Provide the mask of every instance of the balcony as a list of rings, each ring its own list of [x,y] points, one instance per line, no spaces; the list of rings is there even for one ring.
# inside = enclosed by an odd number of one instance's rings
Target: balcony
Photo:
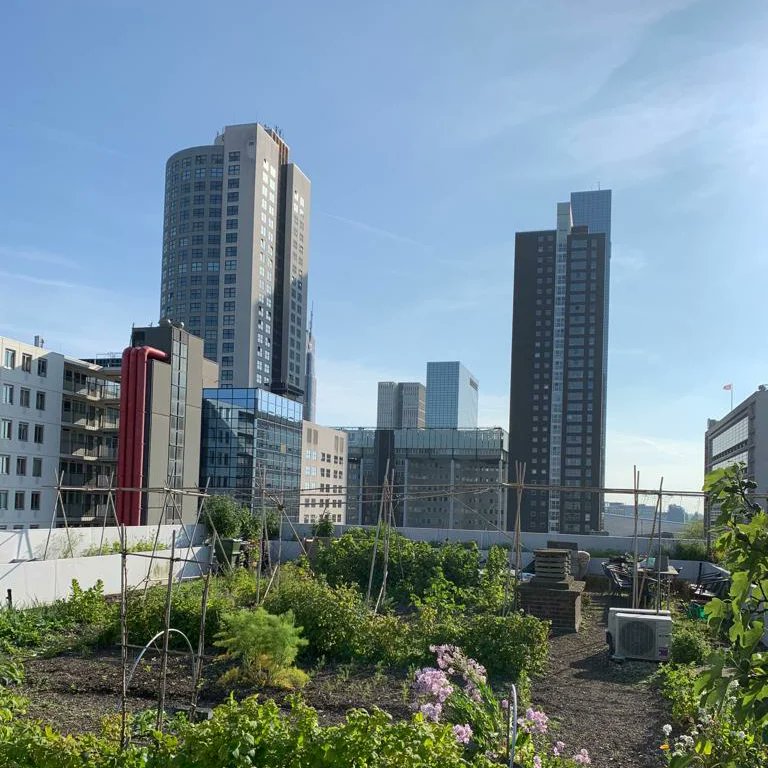
[[[98,445],[90,446],[62,438],[60,445],[60,454],[62,455],[88,459],[99,459],[109,461],[116,461],[117,457],[117,448],[105,445]]]
[[[90,381],[85,382],[69,380],[65,379],[63,383],[63,390],[68,393],[93,400],[116,401],[120,401],[120,384],[116,382]]]

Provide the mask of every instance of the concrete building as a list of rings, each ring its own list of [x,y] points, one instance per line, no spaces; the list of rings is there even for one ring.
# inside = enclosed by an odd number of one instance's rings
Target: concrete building
[[[247,388],[260,387],[302,402],[305,394],[307,305],[309,250],[310,181],[289,158],[289,149],[278,130],[253,123],[225,127],[212,144],[187,148],[173,154],[166,164],[161,296],[160,317],[183,322],[190,332],[203,338],[205,357],[219,362],[221,387]]]
[[[421,429],[425,428],[426,390],[424,385],[418,382],[378,382],[377,412],[377,428],[386,429],[416,428]]]
[[[427,362],[426,404],[426,428],[476,429],[478,417],[478,381],[460,362]]]
[[[0,529],[49,526],[56,506],[56,491],[52,486],[57,483],[61,432],[61,411],[64,356],[42,348],[0,336]]]
[[[758,497],[768,495],[768,389],[761,385],[756,392],[749,396],[721,419],[709,419],[705,436],[705,474],[719,468],[738,463],[745,463],[748,477],[758,485],[754,492],[761,507],[766,508],[765,499]]]
[[[65,514],[68,526],[101,524],[107,508],[107,487],[114,481],[117,451],[118,409],[121,388],[114,374],[105,372],[100,366],[47,350],[38,336],[34,345],[0,336],[0,529],[63,525]],[[57,498],[56,485],[62,485],[61,503]]]
[[[378,518],[381,489],[389,466],[390,474],[394,468],[394,513],[398,525],[458,529],[502,529],[507,516],[507,495],[502,486],[508,475],[508,436],[503,429],[414,429],[382,430],[345,428],[348,437],[347,498],[347,524],[375,524]]]
[[[604,487],[606,394],[610,249],[611,190],[573,193],[569,202],[557,204],[557,229],[516,233],[510,407],[510,468],[517,461],[526,462],[526,482],[557,487],[596,488]],[[544,490],[524,493],[521,524],[524,530],[575,533],[601,530],[602,494]]]
[[[198,498],[194,495],[174,491],[197,491],[200,472],[200,450],[202,419],[202,393],[204,388],[217,385],[218,365],[203,357],[203,340],[166,321],[155,327],[134,328],[130,346],[123,353],[121,369],[122,385],[120,405],[120,446],[117,471],[118,487],[146,489],[144,493],[121,490],[117,496],[118,519],[128,525],[150,525],[158,523],[191,522],[197,520]]]
[[[259,388],[211,389],[203,391],[203,423],[201,453],[200,485],[208,485],[210,492],[231,495],[256,512],[264,506],[271,509],[282,507],[292,521],[298,522],[301,463],[302,423],[302,404]]]
[[[301,462],[301,483],[299,523],[316,523],[326,515],[334,524],[344,524],[346,520],[347,437],[345,432],[321,426],[305,420],[303,424],[303,436]]]

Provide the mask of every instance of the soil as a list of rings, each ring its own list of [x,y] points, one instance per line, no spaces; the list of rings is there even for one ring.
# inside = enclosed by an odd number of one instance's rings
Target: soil
[[[103,716],[120,712],[121,670],[119,650],[102,650],[92,654],[71,653],[49,658],[33,658],[25,662],[25,681],[19,692],[29,699],[29,717],[42,720],[63,733],[98,732]],[[380,672],[376,670],[349,666],[328,666],[312,672],[311,680],[302,691],[305,701],[317,710],[320,723],[326,725],[341,722],[349,709],[381,707],[396,719],[408,719],[412,714],[407,675]],[[159,656],[146,654],[139,664],[129,686],[127,711],[134,712],[156,707],[159,688],[160,672]],[[166,703],[169,710],[187,708],[191,702],[192,680],[189,657],[169,657],[167,676]],[[203,685],[198,703],[201,708],[213,707],[228,699],[230,689],[217,686],[216,679],[221,670],[214,663],[205,666]],[[289,692],[280,689],[243,687],[234,691],[237,699],[256,693],[262,698],[270,698],[287,710]]]
[[[584,621],[579,633],[552,637],[550,643],[551,655],[549,667],[545,676],[534,681],[532,697],[535,705],[555,720],[556,737],[565,742],[570,755],[583,747],[587,749],[596,768],[654,768],[665,764],[661,749],[663,724],[671,721],[666,701],[648,681],[659,665],[650,662],[626,661],[620,664],[609,660],[605,640],[608,598],[601,595],[589,594],[590,600],[584,611]]]
[[[579,633],[551,637],[551,658],[546,675],[533,681],[533,704],[550,715],[555,737],[565,742],[570,755],[585,746],[596,768],[654,768],[665,764],[660,749],[662,725],[670,720],[666,703],[648,681],[658,665],[636,661],[619,664],[609,661],[604,635],[608,604],[606,597],[592,593],[584,610],[584,623]],[[69,653],[50,658],[38,658],[25,661],[25,681],[20,692],[30,700],[29,714],[67,733],[99,730],[102,716],[119,712],[121,683],[120,650],[102,650],[91,653]],[[311,672],[311,680],[302,692],[308,704],[316,708],[322,725],[338,723],[349,709],[380,707],[397,719],[408,719],[412,713],[406,673],[394,674],[356,667],[332,666]],[[158,654],[147,654],[139,665],[129,688],[128,708],[131,712],[156,707],[160,666]],[[187,707],[193,691],[189,657],[176,656],[169,658],[166,701],[169,709]],[[215,684],[219,669],[207,662],[199,706],[213,707],[228,698],[228,691]],[[254,690],[237,690],[237,699],[254,692],[287,708],[287,692],[272,689]]]

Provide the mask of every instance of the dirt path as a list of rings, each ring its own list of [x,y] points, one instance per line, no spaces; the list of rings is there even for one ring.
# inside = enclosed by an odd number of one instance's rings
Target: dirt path
[[[572,753],[585,746],[592,758],[592,764],[598,768],[654,768],[665,764],[659,748],[662,736],[661,727],[670,720],[666,704],[655,689],[646,682],[657,668],[656,664],[636,661],[617,664],[608,659],[604,633],[608,599],[592,593],[590,605],[585,609],[585,620],[581,632],[552,638],[550,667],[545,677],[533,682],[533,702],[557,722],[557,735]]]

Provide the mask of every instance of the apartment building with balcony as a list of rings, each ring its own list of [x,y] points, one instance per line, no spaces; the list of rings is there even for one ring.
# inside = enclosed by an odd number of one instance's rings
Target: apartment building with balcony
[[[65,356],[61,392],[60,477],[62,488],[62,502],[57,510],[57,523],[63,525],[65,514],[67,525],[85,525],[102,524],[105,515],[113,517],[113,511],[108,508],[108,488],[116,485],[116,469],[119,423],[119,408],[120,394],[119,371],[105,369],[96,364]],[[107,523],[115,524],[113,519]]]

